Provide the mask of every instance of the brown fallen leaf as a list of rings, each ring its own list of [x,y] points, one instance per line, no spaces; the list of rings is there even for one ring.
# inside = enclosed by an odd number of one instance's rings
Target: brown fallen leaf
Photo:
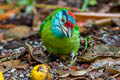
[[[74,12],[74,13],[76,20],[77,21],[81,20],[85,20],[92,19],[97,20],[111,18],[120,18],[120,14],[106,13],[93,13],[87,12],[89,13],[78,12]]]
[[[85,70],[73,71],[68,71],[58,70],[57,73],[58,73],[60,78],[64,78],[70,76],[76,77],[80,76],[84,76],[84,75],[91,70],[87,69]]]
[[[39,50],[32,48],[32,46],[27,43],[25,43],[25,47],[27,51],[28,51],[30,55],[34,60],[38,62],[43,63],[48,61],[48,56],[46,54]]]
[[[14,8],[14,5],[12,4],[0,4],[0,10],[8,10]]]
[[[4,40],[4,38],[3,33],[0,33],[0,41]]]
[[[93,22],[93,20],[86,23],[86,25],[94,26],[94,25],[102,27],[106,25],[110,25],[115,24],[118,26],[120,26],[120,19],[118,18],[109,18],[105,19],[95,20]],[[113,26],[113,28],[114,28],[114,27]],[[119,27],[118,28],[119,30]]]
[[[0,29],[6,29],[15,28],[16,26],[17,25],[11,24],[5,24],[7,25],[0,24]]]
[[[9,31],[4,32],[4,35],[5,39],[13,38],[14,39],[18,39],[22,38],[27,37],[32,34],[32,32],[30,28],[31,27],[25,26],[17,26],[17,27],[7,30]]]
[[[28,68],[29,64],[27,62],[23,61],[21,62],[20,63],[16,68],[18,69],[22,69],[26,70]]]
[[[65,72],[60,75],[59,76],[60,78],[64,78],[69,76],[71,74],[69,72]]]
[[[120,19],[119,18],[115,18],[114,20],[113,18],[113,22],[118,26],[120,26]]]
[[[104,72],[104,69],[99,69],[101,70],[92,70],[85,75],[88,76],[90,78],[92,79],[90,80],[96,80],[96,78],[105,77],[106,76]]]
[[[78,56],[78,59],[84,62],[93,62],[100,59],[104,59],[110,57],[114,58],[113,57],[119,58],[120,56],[120,48],[115,46],[108,46],[103,44],[99,44],[94,46],[93,46],[89,48],[88,49],[87,53],[82,56]]]
[[[85,77],[76,77],[68,80],[91,80]]]
[[[88,22],[86,25],[88,25],[95,26],[93,25],[100,26],[109,25],[113,24],[113,19],[100,19],[102,20],[97,20]]]
[[[120,77],[120,73],[119,73],[117,74],[116,74],[110,77],[111,79],[114,78]],[[117,80],[119,80],[118,78]]]
[[[110,68],[116,65],[120,65],[120,63],[119,58],[115,59],[110,58],[106,58],[104,59],[96,60],[95,62],[91,64],[90,68],[93,69],[107,68]]]
[[[96,78],[96,80],[103,80],[103,78]]]
[[[16,8],[11,10],[10,10],[4,13],[5,14],[0,14],[0,21],[8,19],[15,16],[16,14],[20,12],[21,8]]]
[[[120,73],[120,71],[117,70],[112,68],[108,68],[104,71],[109,73],[112,74],[116,74]]]
[[[70,73],[72,76],[85,76],[83,75],[89,71],[90,70],[82,70],[78,71],[74,71]]]
[[[20,60],[10,60],[12,61],[8,61],[1,63],[0,64],[0,71],[3,73],[11,69],[11,68],[15,68],[18,67],[18,66],[20,62]]]

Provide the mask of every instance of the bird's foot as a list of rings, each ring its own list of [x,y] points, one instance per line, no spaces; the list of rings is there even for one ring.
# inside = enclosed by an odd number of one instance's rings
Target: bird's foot
[[[74,65],[74,64],[77,59],[77,57],[73,58],[75,59],[72,58],[70,62],[71,63],[67,65],[70,66]]]
[[[70,64],[67,66],[71,66],[74,65],[74,64],[77,59],[77,53],[76,55],[73,51],[71,55],[72,57],[70,61]]]

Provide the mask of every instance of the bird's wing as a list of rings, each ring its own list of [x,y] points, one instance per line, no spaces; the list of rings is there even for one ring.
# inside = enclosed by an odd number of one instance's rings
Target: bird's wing
[[[42,28],[43,30],[45,23],[46,25],[46,20],[45,22],[44,20],[40,26],[39,34],[40,32],[41,34]]]
[[[80,32],[79,28],[77,24],[76,23],[74,29],[79,32],[78,34],[80,37]]]
[[[50,20],[51,20],[51,15],[49,15],[49,16],[45,18],[43,22],[41,23],[39,32],[40,34],[43,29],[46,23]]]

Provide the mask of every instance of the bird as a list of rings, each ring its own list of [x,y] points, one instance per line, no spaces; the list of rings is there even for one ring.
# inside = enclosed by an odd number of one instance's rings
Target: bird
[[[39,32],[41,36],[42,41],[46,48],[49,53],[53,55],[61,56],[65,56],[70,55],[72,57],[70,61],[71,66],[74,62],[75,62],[78,49],[79,49],[80,43],[80,33],[79,28],[76,23],[75,17],[71,10],[66,8],[59,8],[51,12],[51,14],[47,17],[46,17],[42,23],[41,23]]]

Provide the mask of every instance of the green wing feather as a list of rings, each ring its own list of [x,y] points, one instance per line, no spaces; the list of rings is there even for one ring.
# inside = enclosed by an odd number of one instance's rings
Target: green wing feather
[[[80,38],[80,33],[79,28],[77,24],[75,24],[75,26],[72,30],[72,31],[77,30],[79,33],[78,34]]]

